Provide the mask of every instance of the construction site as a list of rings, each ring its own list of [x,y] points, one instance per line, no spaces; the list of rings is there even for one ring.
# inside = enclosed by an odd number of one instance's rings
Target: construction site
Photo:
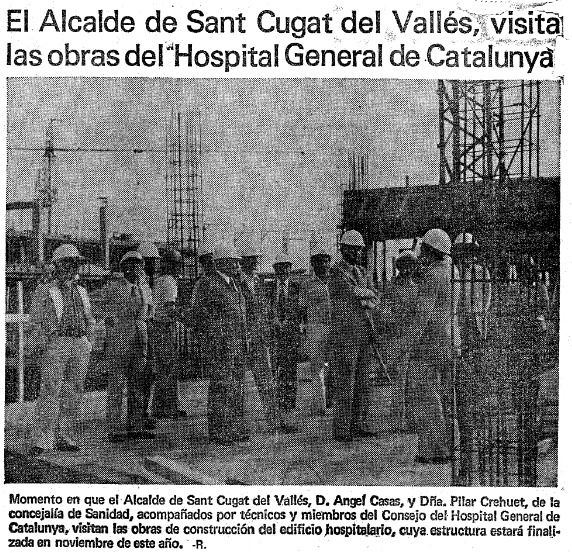
[[[425,81],[419,84],[315,81],[305,89],[295,81],[219,85],[216,110],[210,96],[197,100],[187,90],[166,92],[156,108],[157,90],[146,88],[145,79],[121,80],[122,93],[109,92],[108,100],[118,103],[109,113],[115,127],[97,128],[80,104],[91,102],[86,83],[62,83],[55,96],[67,87],[84,86],[70,113],[55,114],[65,101],[37,116],[38,91],[24,92],[30,81],[9,80],[6,258],[5,482],[72,482],[150,484],[477,486],[557,486],[560,217],[559,134],[559,83],[530,81]],[[268,432],[253,375],[246,372],[245,408],[251,436],[249,443],[227,446],[208,443],[206,419],[208,381],[195,335],[182,324],[179,329],[179,403],[188,416],[181,420],[159,420],[156,440],[112,445],[105,438],[106,355],[104,310],[99,291],[119,270],[119,259],[146,239],[154,242],[162,253],[176,248],[184,257],[178,299],[184,305],[201,273],[198,253],[202,244],[222,238],[237,245],[246,235],[261,246],[260,278],[273,280],[272,261],[280,252],[293,258],[292,277],[300,283],[310,277],[309,253],[315,243],[325,244],[334,256],[343,231],[358,230],[366,243],[362,262],[381,296],[397,274],[396,257],[405,250],[418,251],[420,239],[431,228],[441,228],[451,237],[470,232],[480,240],[479,262],[490,271],[491,298],[489,336],[479,361],[480,371],[468,396],[475,423],[469,443],[461,441],[455,415],[450,426],[454,453],[446,465],[416,464],[417,433],[403,425],[403,415],[392,403],[397,383],[374,372],[368,421],[377,438],[345,445],[331,440],[331,412],[315,414],[315,383],[307,375],[308,360],[300,354],[296,403],[297,433],[282,435]],[[55,452],[38,457],[28,455],[40,382],[37,360],[28,350],[26,339],[31,298],[35,288],[49,277],[51,255],[61,244],[74,244],[87,261],[80,269],[80,279],[90,295],[96,320],[96,335],[86,380],[80,425],[81,449],[76,453]],[[547,290],[550,301],[542,336],[535,336],[530,321],[540,284]],[[131,119],[121,116],[140,97],[151,98],[150,104],[132,112]],[[267,85],[265,100],[276,107],[264,112],[255,96]],[[452,271],[451,280],[462,286],[476,278]],[[218,85],[208,83],[202,93],[213,92]],[[453,393],[450,408],[454,414],[458,407]],[[37,85],[45,94],[51,85],[46,82]],[[140,116],[148,126],[131,125]],[[462,353],[473,360],[469,344]],[[76,179],[70,196],[70,175]]]

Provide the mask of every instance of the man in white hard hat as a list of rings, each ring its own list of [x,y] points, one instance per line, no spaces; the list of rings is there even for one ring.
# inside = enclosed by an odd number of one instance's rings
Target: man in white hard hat
[[[243,240],[239,245],[238,252],[241,257],[241,277],[240,281],[241,291],[245,299],[246,305],[247,335],[248,346],[247,361],[247,367],[251,370],[257,387],[269,430],[281,430],[277,410],[275,385],[269,360],[269,354],[266,342],[265,319],[265,298],[263,284],[256,272],[260,256],[260,252],[251,240]]]
[[[216,269],[216,273],[204,275],[200,278],[193,293],[192,308],[194,319],[202,322],[201,347],[208,361],[206,371],[210,381],[209,386],[207,411],[209,440],[214,443],[228,445],[249,439],[244,418],[244,391],[245,359],[247,347],[246,326],[246,302],[239,288],[240,272],[240,257],[233,246],[220,245],[214,248],[213,256]]]
[[[153,242],[145,241],[138,246],[137,250],[143,258],[144,262],[144,269],[147,276],[148,282],[151,287],[154,285],[154,280],[161,258],[158,248]]]
[[[155,375],[157,369],[156,364],[155,343],[154,320],[155,311],[154,306],[154,301],[152,301],[149,307],[149,311],[147,316],[148,336],[148,346],[146,370],[146,375],[144,379],[143,386],[145,397],[145,403],[146,407],[144,416],[145,420],[144,424],[146,429],[150,430],[154,430],[156,426],[155,419],[149,415],[150,404]],[[137,250],[142,256],[144,263],[144,270],[146,277],[146,282],[141,282],[141,287],[146,288],[145,292],[150,294],[153,298],[152,291],[156,275],[161,258],[158,248],[153,242],[145,241],[138,246]]]
[[[395,261],[395,266],[398,273],[392,280],[391,284],[386,287],[385,294],[391,307],[391,315],[388,319],[385,337],[386,342],[391,343],[391,336],[409,325],[415,316],[418,293],[419,261],[417,255],[411,250],[405,250],[399,254]],[[408,390],[409,372],[409,360],[407,356],[396,368],[396,377],[392,384],[392,405],[391,412],[399,430],[409,430],[412,419],[411,412],[412,405]]]
[[[491,280],[489,270],[478,262],[479,244],[470,232],[462,232],[456,237],[453,247],[453,258],[459,274],[459,282],[454,283],[454,308],[455,322],[454,329],[460,333],[455,339],[458,360],[455,383],[456,391],[456,412],[459,428],[460,450],[461,451],[459,477],[469,486],[472,461],[473,435],[477,404],[476,399],[481,396],[483,373],[482,369],[485,344],[487,338],[489,313],[491,301]]]
[[[423,236],[420,255],[420,262],[424,268],[420,279],[414,319],[400,333],[388,350],[388,364],[394,366],[404,353],[409,351],[409,389],[414,427],[419,436],[417,462],[424,463],[446,463],[450,460],[452,431],[450,418],[452,401],[451,376],[453,365],[452,265],[451,258],[451,241],[447,233],[440,229],[431,229]]]
[[[30,309],[30,344],[38,352],[41,377],[40,392],[37,402],[38,422],[35,431],[32,454],[40,454],[53,449],[64,451],[77,451],[79,447],[74,435],[74,426],[77,421],[82,398],[85,378],[89,362],[95,324],[87,291],[77,281],[79,268],[84,259],[73,244],[63,244],[54,251],[52,258],[54,269],[53,281],[39,285],[33,296]]]
[[[210,240],[203,240],[200,245],[197,251],[197,258],[201,268],[203,274],[213,274],[217,271],[214,265],[213,255],[214,247]]]
[[[350,442],[355,438],[366,438],[375,435],[366,428],[366,418],[369,405],[371,376],[369,372],[375,340],[370,310],[377,305],[377,295],[369,284],[364,270],[360,265],[362,251],[365,245],[362,235],[357,230],[347,230],[342,236],[340,242],[341,259],[331,267],[329,285],[331,305],[331,341],[332,354],[331,367],[333,388],[333,438],[341,442]]]
[[[324,414],[326,406],[331,406],[332,387],[331,382],[331,375],[328,364],[328,349],[331,319],[331,305],[328,285],[331,257],[328,251],[321,247],[314,247],[310,253],[310,262],[313,272],[312,277],[302,283],[300,293],[300,306],[302,321],[306,334],[305,341],[307,353],[310,360],[311,378],[318,380],[321,391],[319,414]]]
[[[299,285],[290,278],[292,262],[289,256],[284,253],[279,253],[273,265],[275,276],[274,281],[267,291],[267,298],[269,325],[271,331],[270,344],[270,355],[276,382],[276,389],[278,409],[284,427],[293,430],[293,422],[290,417],[296,405],[297,387],[297,366],[300,343],[300,336]]]
[[[153,439],[155,435],[144,426],[146,407],[146,399],[145,382],[148,377],[147,361],[148,349],[148,322],[152,301],[144,270],[144,259],[138,251],[128,251],[120,261],[121,276],[109,282],[102,292],[102,303],[106,308],[106,354],[108,369],[107,419],[109,435],[112,442],[118,442],[127,439]],[[122,411],[123,393],[127,387],[127,422],[123,422]]]
[[[176,250],[167,250],[161,260],[161,274],[155,278],[152,294],[155,307],[154,326],[154,343],[156,368],[157,372],[153,397],[153,405],[152,414],[159,418],[177,418],[186,416],[186,413],[178,408],[178,319],[177,309],[178,291],[178,278],[181,272],[182,264],[182,255]]]

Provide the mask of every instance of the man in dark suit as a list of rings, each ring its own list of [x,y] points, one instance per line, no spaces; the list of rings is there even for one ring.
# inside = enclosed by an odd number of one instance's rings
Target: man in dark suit
[[[292,263],[287,254],[279,254],[274,264],[275,279],[268,291],[268,307],[271,336],[270,345],[271,357],[277,385],[277,401],[279,413],[282,420],[295,409],[297,390],[297,364],[300,341],[300,332],[299,285],[290,279]]]
[[[370,378],[369,369],[373,354],[372,345],[374,341],[370,310],[377,306],[377,296],[368,283],[364,270],[359,264],[362,249],[365,245],[361,234],[353,229],[343,233],[340,243],[340,251],[342,259],[332,266],[330,273],[329,287],[331,306],[331,332],[333,401],[333,438],[341,442],[349,442],[358,437],[368,437],[374,435],[365,426],[370,390]]]
[[[205,275],[199,280],[193,293],[192,310],[195,323],[202,325],[201,342],[201,350],[208,353],[207,373],[210,379],[207,410],[209,441],[226,445],[248,439],[244,416],[244,390],[245,360],[247,343],[246,330],[246,304],[238,283],[240,276],[240,257],[232,246],[228,247],[220,246],[214,249],[215,271]]]

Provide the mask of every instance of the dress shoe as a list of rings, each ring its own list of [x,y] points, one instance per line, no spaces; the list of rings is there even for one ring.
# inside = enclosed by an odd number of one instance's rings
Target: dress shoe
[[[333,439],[338,442],[343,443],[349,443],[353,442],[353,437],[351,436],[334,436]]]
[[[298,430],[296,426],[290,425],[286,423],[283,422],[277,426],[276,430],[278,433],[285,434],[289,434],[296,433]]]
[[[129,438],[128,437],[127,433],[114,433],[109,436],[109,441],[112,443],[120,443],[125,441]]]
[[[153,439],[156,437],[155,433],[148,430],[143,430],[141,431],[129,431],[128,434],[128,438],[131,439]]]
[[[39,456],[44,454],[50,451],[46,449],[39,446],[33,446],[29,451],[29,455],[32,456]]]
[[[233,439],[224,437],[209,437],[209,442],[215,444],[229,446],[234,444],[235,442]]]
[[[377,437],[377,433],[363,429],[357,430],[354,434],[355,437],[364,438],[373,438]]]
[[[155,430],[156,428],[156,420],[153,418],[149,417],[145,417],[143,421],[143,426],[145,430],[150,431]]]
[[[72,442],[62,439],[61,439],[56,442],[56,447],[55,445],[56,450],[63,452],[76,452],[80,449],[78,445]]]

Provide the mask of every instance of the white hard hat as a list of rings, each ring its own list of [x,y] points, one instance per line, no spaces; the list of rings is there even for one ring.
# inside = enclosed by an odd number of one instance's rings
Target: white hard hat
[[[446,232],[441,229],[435,228],[437,229],[431,229],[425,233],[422,239],[422,243],[427,245],[440,252],[449,256],[451,252],[451,242],[450,238]]]
[[[125,262],[130,259],[132,259],[140,263],[143,263],[144,261],[142,254],[138,251],[131,250],[126,253],[125,253],[121,259],[119,264],[120,266]]]
[[[323,247],[317,247],[310,250],[310,258],[316,257],[318,256],[322,256],[331,258],[331,256],[329,252]]]
[[[52,263],[55,263],[64,259],[76,259],[81,262],[85,259],[83,256],[81,256],[76,246],[72,244],[63,244],[57,247],[52,256]]]
[[[282,253],[282,252],[277,255],[275,260],[273,264],[273,266],[280,264],[288,264],[292,265],[292,261],[287,253]]]
[[[137,249],[143,258],[150,258],[159,259],[160,255],[157,247],[154,243],[150,242],[142,242]]]
[[[351,245],[349,246],[365,247],[365,243],[362,234],[355,230],[347,230],[342,236],[340,240],[340,244]]]
[[[260,254],[260,249],[256,247],[251,240],[244,240],[239,243],[238,249],[238,253],[243,257],[260,257],[261,253]]]
[[[231,245],[219,245],[214,248],[213,257],[214,260],[227,259],[233,259],[240,260],[241,256],[237,252],[235,247]]]
[[[456,238],[454,242],[455,245],[472,245],[476,247],[480,246],[479,245],[477,241],[476,241],[471,233],[468,233],[464,232],[466,233],[460,233]]]

